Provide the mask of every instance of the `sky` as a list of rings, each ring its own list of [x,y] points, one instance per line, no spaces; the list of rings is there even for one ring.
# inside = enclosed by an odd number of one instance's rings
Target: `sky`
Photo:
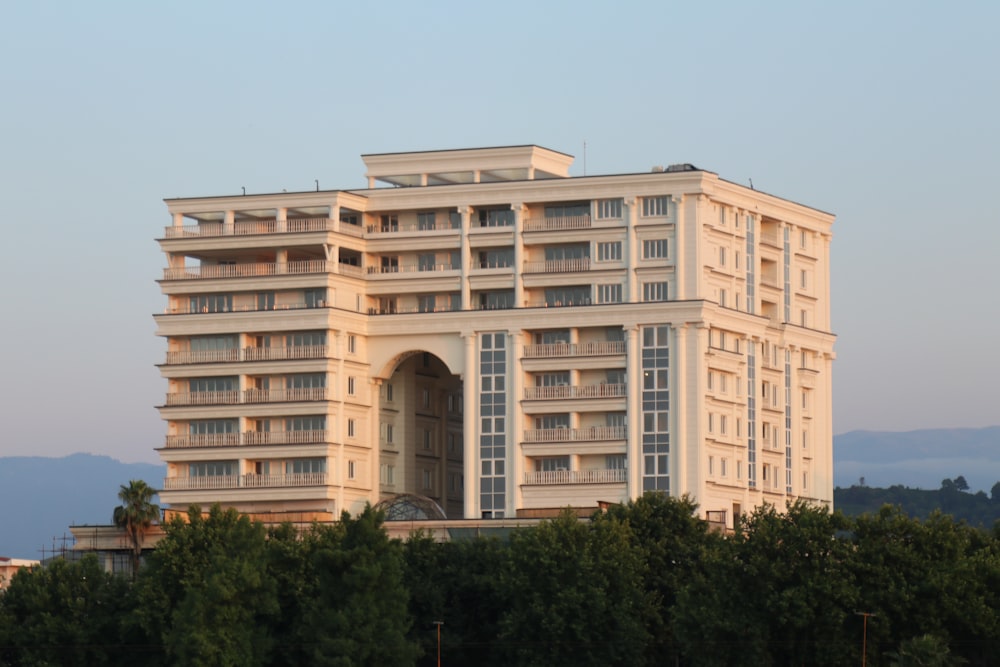
[[[853,2],[522,2],[194,2],[66,1],[7,3],[0,26],[0,199],[4,218],[0,270],[0,456],[106,454],[127,462],[155,462],[166,430],[154,407],[163,402],[166,386],[156,368],[166,350],[151,317],[166,304],[155,281],[166,262],[154,240],[170,222],[163,198],[302,190],[364,188],[362,154],[533,143],[577,156],[571,175],[644,172],[656,165],[688,162],[740,183],[836,214],[832,247],[832,317],[838,339],[834,376],[835,431],[900,430],[1000,425],[999,282],[994,269],[1000,238],[995,189],[998,175],[1000,83],[1000,2]]]

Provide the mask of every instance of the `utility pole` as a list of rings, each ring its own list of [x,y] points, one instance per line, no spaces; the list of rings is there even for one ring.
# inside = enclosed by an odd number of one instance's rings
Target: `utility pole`
[[[441,626],[445,623],[442,621],[435,621],[433,622],[437,627],[437,667],[441,667]]]
[[[866,667],[867,639],[867,623],[869,617],[875,617],[876,614],[869,612],[862,612],[856,611],[855,614],[863,617],[863,631],[862,654],[862,667]]]

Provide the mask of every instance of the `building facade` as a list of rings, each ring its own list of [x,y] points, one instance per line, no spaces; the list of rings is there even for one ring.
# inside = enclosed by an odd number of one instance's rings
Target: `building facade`
[[[569,177],[572,156],[534,146],[366,155],[368,189],[167,199],[172,220],[159,242],[168,260],[160,283],[168,304],[154,319],[168,349],[161,370],[169,388],[160,411],[168,430],[160,455],[169,468],[160,499],[174,509],[217,502],[266,518],[325,519],[403,492],[436,499],[449,518],[543,517],[567,506],[583,509],[637,497],[649,489],[694,496],[707,518],[732,526],[735,517],[753,506],[802,498],[832,504],[831,335],[829,305],[830,214],[720,179],[716,174],[682,164],[635,174]]]

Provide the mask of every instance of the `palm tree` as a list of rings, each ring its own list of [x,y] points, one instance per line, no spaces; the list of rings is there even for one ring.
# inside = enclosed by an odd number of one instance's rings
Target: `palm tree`
[[[148,486],[143,480],[130,480],[128,486],[121,484],[118,496],[122,504],[114,509],[113,521],[116,526],[124,529],[133,545],[133,579],[137,574],[141,556],[144,537],[151,525],[160,518],[160,510],[159,506],[151,502],[158,491]]]

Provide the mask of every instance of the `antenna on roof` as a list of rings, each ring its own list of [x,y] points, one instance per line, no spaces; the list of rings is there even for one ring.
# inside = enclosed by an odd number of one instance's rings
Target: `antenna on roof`
[[[240,186],[242,187],[243,195],[244,197],[246,194],[246,190],[245,186]]]
[[[750,177],[749,182],[751,190],[754,190],[754,186],[752,181],[752,177],[751,179]]]

